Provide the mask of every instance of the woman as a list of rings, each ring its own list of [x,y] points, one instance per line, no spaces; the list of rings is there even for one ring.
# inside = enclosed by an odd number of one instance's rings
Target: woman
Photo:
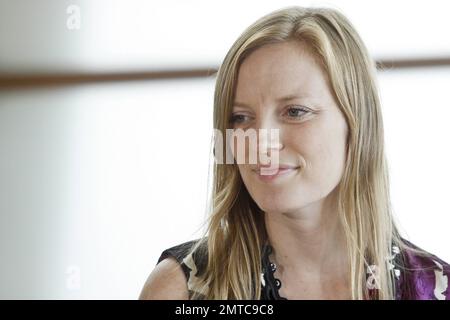
[[[249,146],[245,146],[245,162],[228,164],[215,163],[212,209],[204,237],[167,249],[162,253],[141,294],[141,299],[449,299],[448,277],[450,265],[401,238],[391,216],[388,173],[385,157],[382,117],[376,83],[376,69],[359,35],[343,15],[333,9],[291,7],[276,11],[258,20],[239,37],[226,56],[217,76],[214,105],[214,126],[225,136],[226,129],[243,130],[277,129],[279,139],[258,150],[259,155],[277,153],[279,160],[278,169],[265,173],[261,171],[271,164],[258,158],[257,164],[248,163]],[[232,147],[235,161],[237,150]]]

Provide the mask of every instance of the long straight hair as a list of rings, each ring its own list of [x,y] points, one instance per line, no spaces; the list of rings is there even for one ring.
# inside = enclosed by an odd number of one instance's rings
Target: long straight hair
[[[300,41],[309,48],[326,73],[333,94],[346,120],[349,130],[347,146],[347,159],[342,179],[339,184],[338,201],[338,215],[345,234],[348,251],[350,273],[349,278],[352,299],[391,299],[395,298],[394,277],[385,259],[392,256],[392,245],[402,243],[392,218],[389,187],[388,167],[385,156],[383,124],[376,80],[376,67],[359,35],[344,15],[333,9],[319,8],[288,7],[271,13],[259,19],[244,31],[229,50],[217,74],[214,98],[214,128],[226,135],[225,130],[231,128],[229,124],[239,68],[243,61],[250,53],[264,45],[289,41]],[[263,218],[263,214],[249,194],[241,178],[236,164],[222,164],[214,163],[210,211],[204,235],[193,248],[191,252],[203,247],[208,257],[205,271],[192,289],[191,299],[260,299],[261,287],[261,250],[267,235]],[[374,277],[377,289],[375,294],[369,294],[366,283],[371,264],[379,267]]]

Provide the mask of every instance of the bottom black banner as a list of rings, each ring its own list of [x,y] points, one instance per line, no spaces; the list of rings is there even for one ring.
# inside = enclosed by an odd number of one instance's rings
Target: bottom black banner
[[[372,319],[377,318],[384,319],[396,316],[404,317],[411,313],[414,317],[423,315],[428,318],[436,313],[446,318],[450,307],[449,301],[296,301],[292,300],[286,301],[186,301],[130,301],[120,300],[116,301],[110,300],[105,301],[97,300],[78,300],[74,301],[64,300],[23,300],[17,301],[7,300],[0,303],[4,314],[16,317],[38,317],[42,316],[46,319],[54,317],[60,319],[77,317],[82,318],[96,316],[104,318],[109,315],[115,318],[128,318],[138,314],[145,319],[224,319],[306,319],[319,318],[323,316],[359,318],[368,316]]]

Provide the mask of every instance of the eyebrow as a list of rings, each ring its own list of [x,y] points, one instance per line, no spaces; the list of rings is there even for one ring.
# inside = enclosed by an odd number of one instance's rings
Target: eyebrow
[[[306,96],[304,96],[296,94],[292,94],[282,97],[276,99],[276,102],[280,103],[281,102],[285,102],[293,100],[302,98],[306,98]],[[239,102],[235,101],[233,104],[233,106],[237,106],[250,108],[250,106],[244,103]]]

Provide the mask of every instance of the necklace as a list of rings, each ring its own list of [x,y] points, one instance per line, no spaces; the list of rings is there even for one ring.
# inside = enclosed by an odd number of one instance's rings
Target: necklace
[[[266,241],[263,252],[263,268],[261,276],[262,285],[263,293],[263,297],[270,300],[272,299],[279,300],[287,300],[287,299],[279,295],[279,290],[282,285],[281,281],[277,278],[275,278],[274,273],[277,269],[277,265],[273,262],[270,261],[269,256],[273,250],[269,243]]]
[[[262,300],[288,300],[287,298],[280,296],[279,291],[282,285],[280,279],[275,278],[274,274],[277,269],[277,265],[268,258],[273,251],[273,249],[268,241],[265,242],[262,253],[262,271],[261,275],[262,293]],[[398,258],[402,255],[399,255],[399,250],[397,246],[393,246],[392,249],[393,255],[387,258],[388,262],[389,269],[394,272],[395,276],[395,285],[398,286],[398,281],[400,277],[400,269],[393,269],[399,265]],[[373,266],[369,266],[367,273],[367,282],[366,284],[371,294],[375,288],[370,287],[373,281],[371,273],[373,277]]]

